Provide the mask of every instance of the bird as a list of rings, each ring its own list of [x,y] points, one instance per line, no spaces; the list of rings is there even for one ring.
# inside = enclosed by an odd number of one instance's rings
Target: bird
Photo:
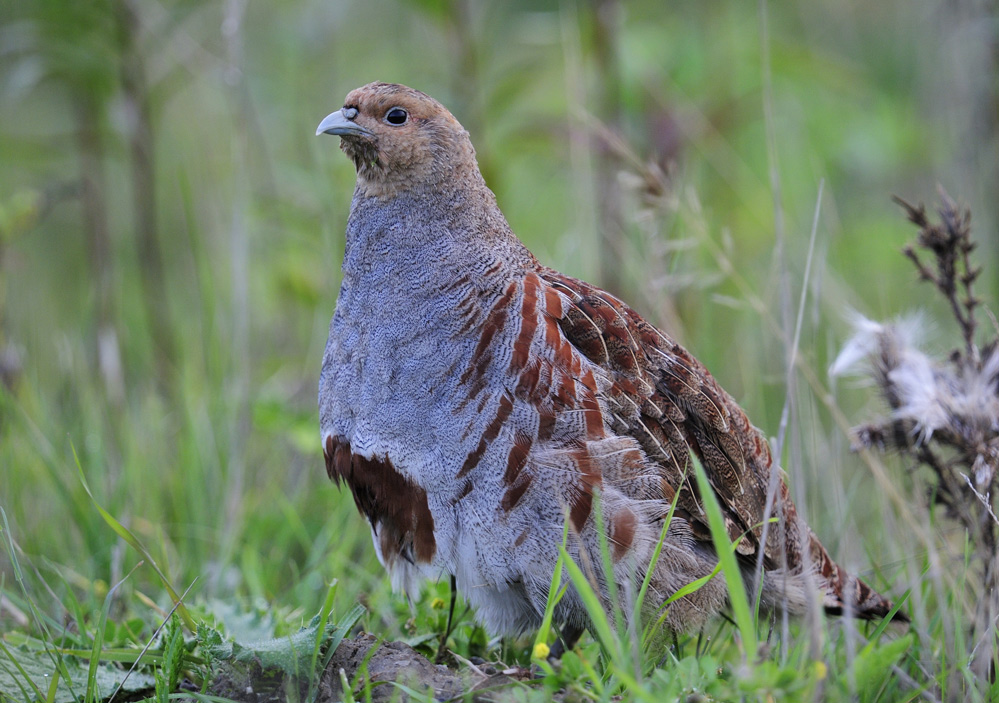
[[[829,613],[876,620],[892,613],[893,603],[839,566],[800,517],[764,434],[691,353],[612,294],[542,264],[514,234],[480,172],[469,133],[443,105],[423,92],[398,84],[374,82],[349,92],[341,108],[320,121],[316,135],[335,135],[356,169],[356,182],[347,222],[341,284],[322,362],[319,385],[320,432],[328,477],[347,488],[371,529],[375,550],[395,589],[417,595],[423,582],[450,578],[487,630],[496,635],[519,635],[541,626],[561,550],[584,570],[605,608],[649,582],[638,618],[655,617],[670,598],[700,578],[704,583],[670,602],[662,622],[668,633],[695,631],[730,604],[725,578],[709,578],[719,560],[694,468],[699,461],[723,516],[748,591],[766,610],[806,613],[810,599]],[[571,648],[592,623],[582,596],[571,584],[553,609],[559,653]]]

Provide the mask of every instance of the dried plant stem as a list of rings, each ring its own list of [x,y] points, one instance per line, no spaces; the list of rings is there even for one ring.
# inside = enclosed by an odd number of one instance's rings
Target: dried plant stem
[[[914,245],[903,247],[903,254],[913,262],[922,280],[933,283],[947,299],[953,314],[961,329],[967,356],[977,359],[977,349],[974,342],[976,328],[975,309],[981,302],[972,294],[972,287],[982,269],[971,265],[970,254],[975,246],[970,237],[970,212],[959,208],[954,201],[941,190],[940,225],[934,225],[929,222],[924,205],[914,206],[896,195],[892,199],[905,209],[907,218],[920,229],[916,244],[932,251],[938,267],[936,273],[922,261]]]
[[[997,653],[992,649],[987,657],[978,645],[989,639],[995,644],[994,622],[999,614],[999,525],[994,504],[999,490],[999,332],[982,347],[977,342],[977,311],[981,304],[973,289],[982,269],[972,263],[971,213],[941,191],[937,222],[931,221],[923,205],[915,206],[896,196],[895,201],[904,208],[907,219],[920,228],[913,243],[903,248],[903,253],[913,264],[920,279],[931,283],[947,302],[963,342],[946,360],[934,360],[915,347],[903,325],[885,325],[864,321],[851,345],[869,350],[873,376],[891,412],[888,418],[856,428],[853,435],[860,448],[894,449],[909,461],[915,479],[924,481],[927,506],[942,505],[945,517],[962,527],[967,536],[968,584],[964,610],[972,614],[964,628],[968,639],[965,651],[974,651],[969,665],[981,679],[994,676]]]

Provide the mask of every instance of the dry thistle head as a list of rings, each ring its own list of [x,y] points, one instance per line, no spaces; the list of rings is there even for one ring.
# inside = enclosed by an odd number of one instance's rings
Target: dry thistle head
[[[993,344],[982,352],[980,363],[969,363],[964,354],[941,361],[933,359],[918,347],[925,325],[921,317],[912,317],[889,324],[881,324],[859,316],[854,322],[855,332],[831,368],[832,375],[840,375],[865,358],[869,360],[871,375],[892,412],[887,419],[855,429],[856,444],[867,447],[892,448],[924,461],[927,452],[944,447],[948,449],[948,467],[954,469],[962,464],[972,469],[976,488],[986,490],[994,480],[999,459],[999,349]]]

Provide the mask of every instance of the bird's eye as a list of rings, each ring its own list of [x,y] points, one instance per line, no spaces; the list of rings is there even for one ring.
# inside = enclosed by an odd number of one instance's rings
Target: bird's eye
[[[385,114],[385,120],[392,125],[402,125],[408,120],[408,114],[405,109],[398,107],[393,107]]]

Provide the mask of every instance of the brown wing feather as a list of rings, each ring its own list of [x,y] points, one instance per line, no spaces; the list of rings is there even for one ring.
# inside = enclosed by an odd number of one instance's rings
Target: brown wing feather
[[[668,497],[679,491],[678,514],[688,520],[696,538],[710,543],[711,537],[690,468],[690,451],[698,457],[721,506],[731,540],[741,539],[737,551],[747,559],[755,559],[759,551],[769,480],[775,466],[768,443],[739,406],[688,351],[647,322],[621,301],[596,287],[548,268],[539,268],[539,277],[567,299],[559,324],[567,340],[591,361],[609,371],[614,381],[606,400],[618,429],[635,438],[660,468]],[[892,605],[862,581],[846,576],[807,526],[800,522],[786,486],[781,478],[772,514],[780,519],[779,528],[769,530],[763,553],[765,569],[784,568],[795,574],[811,569],[825,581],[827,611],[843,611],[845,598],[852,613],[861,617],[885,616]]]

